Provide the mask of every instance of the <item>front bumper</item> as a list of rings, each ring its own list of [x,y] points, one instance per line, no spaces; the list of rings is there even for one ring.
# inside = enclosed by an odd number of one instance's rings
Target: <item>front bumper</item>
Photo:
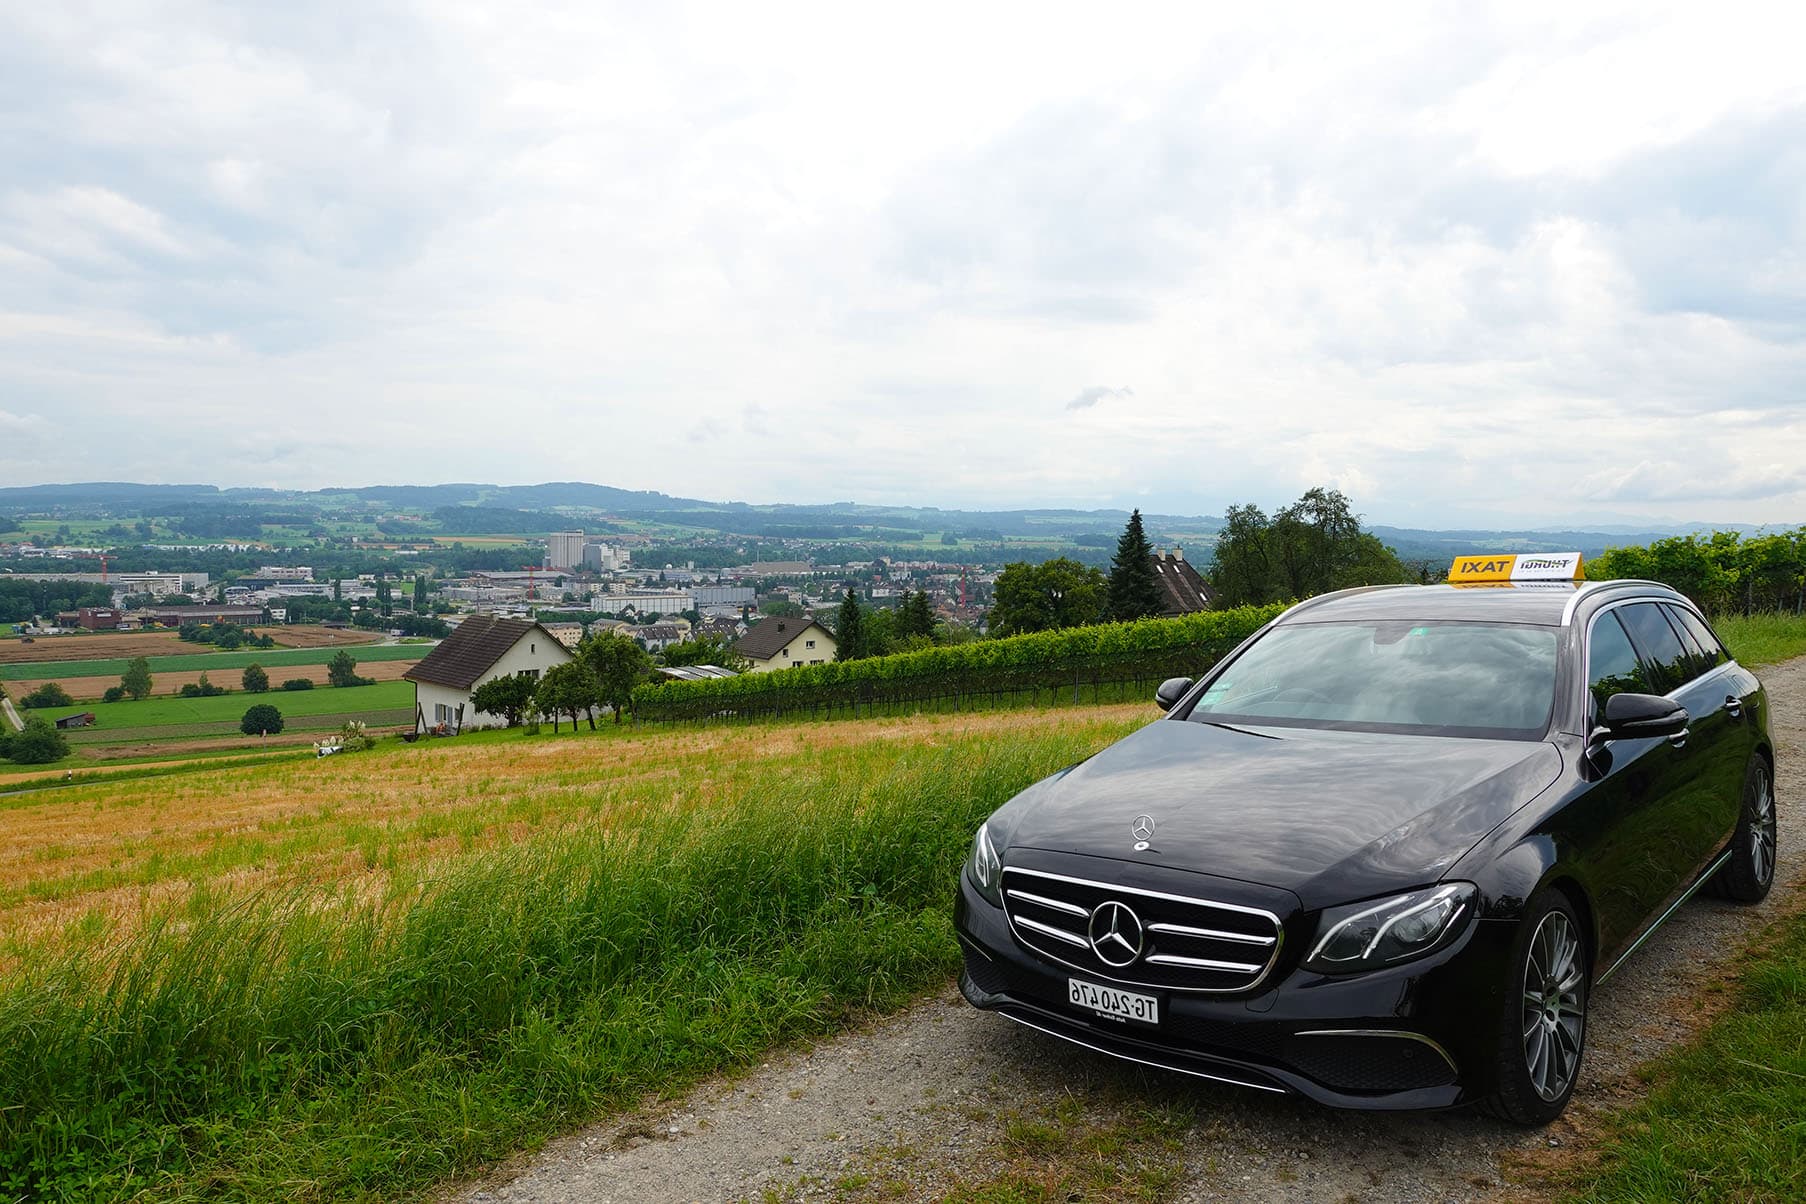
[[[1399,1110],[1444,1108],[1469,1102],[1490,1091],[1490,1052],[1500,1010],[1513,925],[1506,921],[1478,920],[1447,950],[1397,967],[1355,975],[1325,976],[1297,969],[1298,949],[1309,945],[1300,933],[1267,981],[1253,992],[1222,994],[1146,989],[1160,999],[1160,1023],[1154,1027],[1113,1020],[1068,1003],[1067,979],[1087,976],[1047,961],[1015,940],[1002,910],[977,895],[962,873],[955,926],[966,959],[959,988],[972,1005],[1073,1043],[1137,1063],[1267,1092],[1294,1094],[1334,1107]]]

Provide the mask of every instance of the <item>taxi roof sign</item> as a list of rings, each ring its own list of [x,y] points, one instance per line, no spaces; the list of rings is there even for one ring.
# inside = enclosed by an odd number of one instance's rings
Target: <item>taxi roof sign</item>
[[[1579,552],[1564,553],[1508,554],[1461,556],[1455,558],[1447,579],[1450,584],[1491,584],[1530,581],[1578,581],[1582,574],[1582,558]]]

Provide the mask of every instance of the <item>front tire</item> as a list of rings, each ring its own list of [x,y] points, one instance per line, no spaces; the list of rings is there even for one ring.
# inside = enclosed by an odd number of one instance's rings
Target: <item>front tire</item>
[[[1777,821],[1773,782],[1767,761],[1758,753],[1752,757],[1746,769],[1739,818],[1731,846],[1731,857],[1714,876],[1710,885],[1713,895],[1746,904],[1759,903],[1769,892],[1775,877],[1777,845]]]
[[[1577,1083],[1584,1050],[1590,968],[1586,943],[1577,911],[1563,892],[1547,887],[1532,897],[1516,936],[1494,1054],[1494,1090],[1482,1106],[1500,1118],[1525,1127],[1539,1127],[1552,1121],[1564,1110]]]

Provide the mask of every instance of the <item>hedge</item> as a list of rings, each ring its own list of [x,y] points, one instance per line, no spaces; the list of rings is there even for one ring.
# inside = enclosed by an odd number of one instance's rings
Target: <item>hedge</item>
[[[1170,676],[1197,676],[1290,605],[1283,603],[1159,619],[1061,629],[880,657],[727,678],[645,684],[634,690],[633,713],[642,722],[759,715],[945,699],[976,700],[1005,693],[1050,691],[1111,682],[1159,680]]]

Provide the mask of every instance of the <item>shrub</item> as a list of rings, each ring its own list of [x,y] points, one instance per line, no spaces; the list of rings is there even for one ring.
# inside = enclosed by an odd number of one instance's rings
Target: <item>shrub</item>
[[[374,748],[378,742],[376,737],[370,735],[364,723],[358,720],[347,720],[338,732],[339,744],[344,751],[361,751]]]
[[[121,701],[126,697],[126,689],[119,684],[106,689],[102,697],[104,702],[111,703]]]
[[[328,662],[328,676],[329,684],[335,687],[348,687],[375,684],[374,679],[362,677],[355,673],[356,661],[348,651],[341,650]]]
[[[267,672],[258,664],[254,662],[244,668],[241,678],[241,683],[244,690],[249,693],[259,694],[268,691],[270,687],[270,681]]]
[[[281,683],[280,689],[287,691],[309,690],[314,688],[315,683],[311,679],[305,678],[287,679]]]
[[[7,758],[18,764],[45,764],[59,760],[69,755],[69,745],[64,734],[41,716],[34,716],[27,720],[24,730],[12,735],[7,741],[5,751]]]
[[[64,688],[54,682],[48,682],[29,694],[25,695],[20,704],[23,708],[46,708],[73,706],[73,700]]]
[[[283,730],[284,720],[277,708],[269,704],[257,704],[247,709],[241,719],[240,728],[245,735],[258,735],[279,733]]]
[[[999,692],[1071,689],[1081,677],[1088,682],[1157,680],[1175,676],[1198,676],[1286,607],[1284,603],[1167,618],[1066,628],[885,656],[727,678],[647,684],[633,691],[633,710],[640,719],[694,719],[728,712],[747,715],[873,703],[902,703],[942,698],[975,699]]]

